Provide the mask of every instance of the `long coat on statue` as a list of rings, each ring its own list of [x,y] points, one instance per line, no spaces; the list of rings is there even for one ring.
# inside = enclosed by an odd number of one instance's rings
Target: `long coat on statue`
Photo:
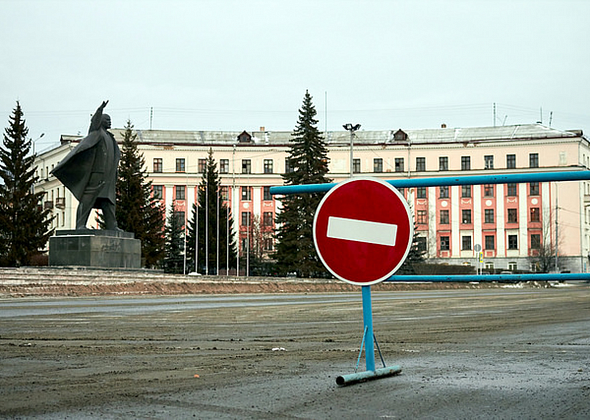
[[[97,199],[107,199],[114,205],[116,201],[115,192],[118,165],[120,157],[120,151],[113,135],[100,125],[102,115],[98,113],[93,116],[88,135],[51,171],[72,193],[80,201],[89,182],[92,173],[102,173],[102,181]]]

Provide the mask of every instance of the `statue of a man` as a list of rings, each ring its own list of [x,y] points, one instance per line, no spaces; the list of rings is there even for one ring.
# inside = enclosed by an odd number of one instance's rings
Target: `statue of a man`
[[[85,230],[87,221],[92,208],[102,209],[103,219],[107,230],[118,230],[115,214],[115,190],[120,151],[113,134],[106,130],[111,127],[111,120],[109,115],[102,113],[108,102],[104,101],[92,117],[88,134],[51,172],[69,189],[79,202],[76,217],[76,230]]]

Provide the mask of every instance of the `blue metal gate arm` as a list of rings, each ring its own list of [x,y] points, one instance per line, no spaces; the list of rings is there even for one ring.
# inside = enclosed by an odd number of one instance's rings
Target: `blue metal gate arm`
[[[477,275],[394,275],[385,281],[390,282],[505,282],[548,281],[570,281],[574,280],[581,281],[590,281],[590,273],[539,273],[535,274]]]
[[[442,186],[467,185],[498,184],[559,181],[573,181],[590,180],[590,170],[582,169],[564,171],[542,172],[517,173],[493,175],[494,174],[463,176],[418,178],[387,180],[386,182],[397,188],[421,187]],[[279,186],[271,187],[269,192],[273,195],[286,195],[293,194],[327,192],[337,183],[326,183],[324,184],[312,184]]]

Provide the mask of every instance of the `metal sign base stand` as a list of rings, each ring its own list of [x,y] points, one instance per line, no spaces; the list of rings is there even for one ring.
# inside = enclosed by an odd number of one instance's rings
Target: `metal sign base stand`
[[[377,379],[397,374],[401,372],[401,366],[394,366],[386,367],[381,351],[375,337],[373,330],[371,292],[370,286],[362,286],[362,292],[363,310],[364,332],[356,368],[353,374],[338,376],[335,383],[342,386],[373,379]],[[376,344],[384,367],[377,369],[375,367],[375,363],[374,344]],[[366,372],[357,372],[358,367],[363,350],[363,346],[365,351]]]

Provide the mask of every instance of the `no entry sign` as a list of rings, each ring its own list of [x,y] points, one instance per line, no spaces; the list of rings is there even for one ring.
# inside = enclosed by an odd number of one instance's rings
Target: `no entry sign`
[[[330,272],[339,279],[357,285],[366,286],[378,283],[386,279],[398,270],[408,255],[413,239],[413,223],[408,205],[397,189],[387,183],[377,179],[367,178],[355,178],[343,182],[335,186],[326,194],[316,210],[313,229],[313,236],[316,249],[323,263]]]

